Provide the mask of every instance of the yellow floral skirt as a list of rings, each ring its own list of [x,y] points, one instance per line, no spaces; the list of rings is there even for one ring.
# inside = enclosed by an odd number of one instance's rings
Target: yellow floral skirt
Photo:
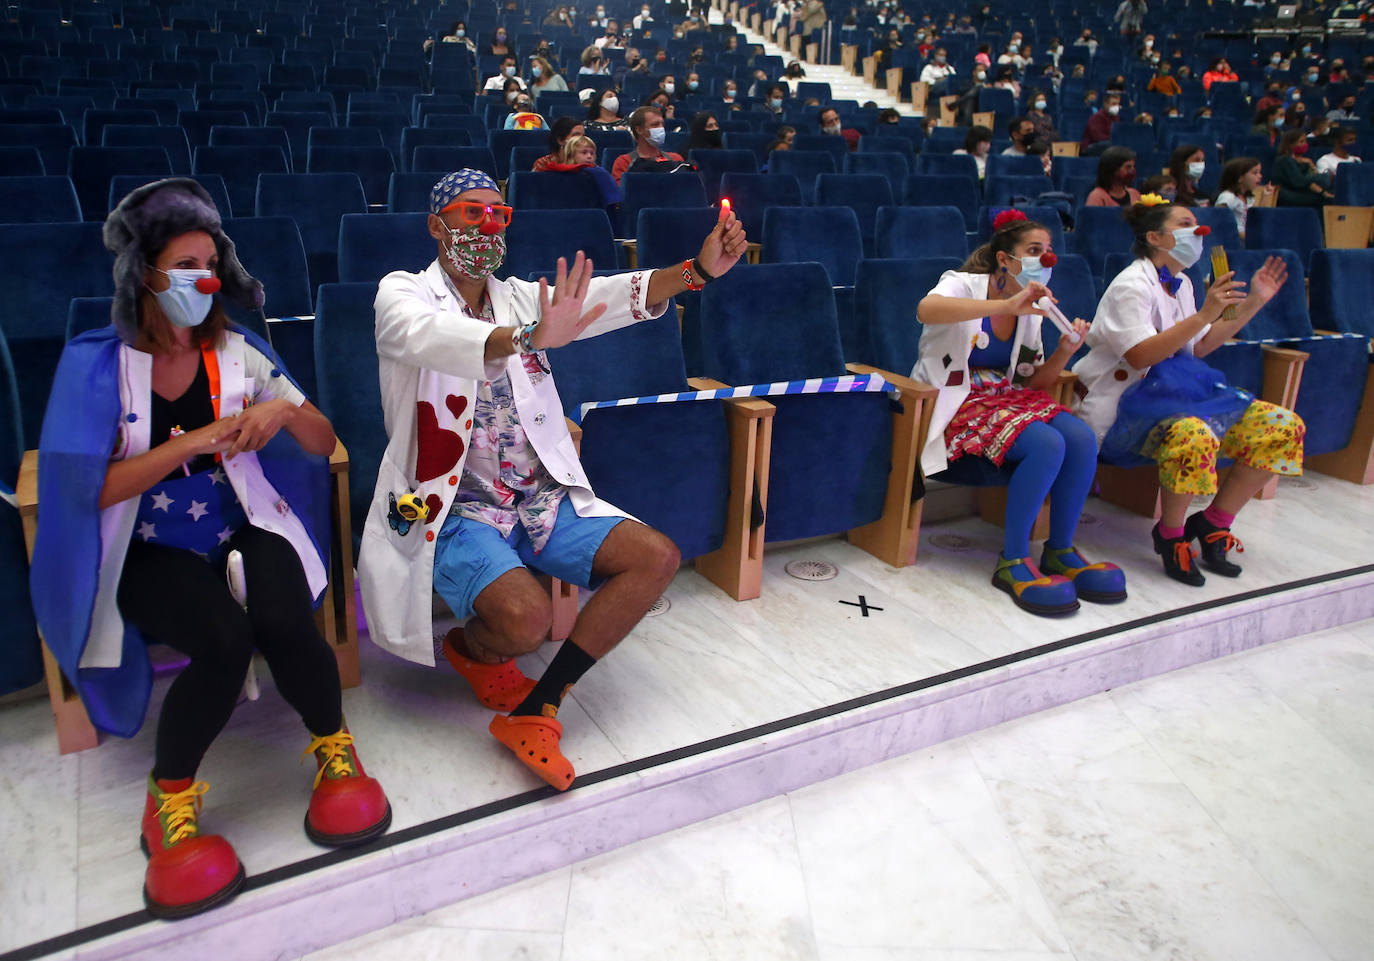
[[[1209,426],[1200,418],[1186,417],[1170,423],[1153,455],[1158,464],[1160,484],[1168,492],[1210,496],[1218,490],[1216,467],[1219,455],[1258,469],[1285,476],[1300,476],[1302,472],[1305,425],[1300,417],[1291,410],[1263,401],[1254,401],[1220,441]]]

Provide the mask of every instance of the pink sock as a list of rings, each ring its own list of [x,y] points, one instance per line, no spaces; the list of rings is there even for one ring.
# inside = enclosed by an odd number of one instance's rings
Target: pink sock
[[[1226,513],[1220,510],[1214,505],[1207,507],[1203,512],[1203,515],[1207,521],[1216,527],[1229,529],[1234,521],[1235,515]]]
[[[1169,527],[1164,525],[1161,520],[1159,527],[1161,536],[1166,539],[1175,539],[1182,538],[1185,532],[1183,527]]]

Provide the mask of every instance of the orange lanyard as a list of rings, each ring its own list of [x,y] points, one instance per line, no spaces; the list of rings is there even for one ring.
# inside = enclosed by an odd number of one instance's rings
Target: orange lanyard
[[[214,418],[217,421],[220,417],[220,392],[221,384],[217,353],[212,345],[207,344],[202,346],[202,357],[206,369]]]

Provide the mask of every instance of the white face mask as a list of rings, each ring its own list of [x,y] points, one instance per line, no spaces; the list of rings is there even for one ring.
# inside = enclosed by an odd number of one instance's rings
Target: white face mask
[[[838,123],[823,125],[822,130],[825,134],[838,135],[842,133],[841,125]]]
[[[1034,106],[1036,110],[1043,111],[1047,108],[1047,101],[1042,99],[1035,101]]]
[[[1203,239],[1195,233],[1197,227],[1183,227],[1170,232],[1176,242],[1174,248],[1167,253],[1186,270],[1195,264],[1200,258],[1203,247]]]
[[[464,28],[460,28],[455,32],[455,36],[460,39],[464,38],[466,32]]]
[[[1190,162],[1187,166],[1188,176],[1195,180],[1199,180],[1204,174],[1206,167],[1205,162]]]
[[[166,290],[154,293],[159,307],[170,323],[179,328],[192,328],[200,325],[208,315],[213,303],[213,293],[221,286],[210,270],[188,269],[163,270],[154,268],[167,275],[170,283]],[[208,280],[213,283],[201,285],[213,287],[207,294],[198,288],[198,282]]]
[[[618,113],[619,104],[618,97],[606,97],[602,102],[602,108],[607,111],[613,113]]]
[[[667,82],[663,84],[663,88],[664,92],[670,95],[674,94],[675,90],[675,84],[672,82]]]
[[[976,71],[974,74],[974,80],[981,82],[985,79],[986,75],[985,71]]]
[[[508,103],[514,103],[518,95],[518,91],[514,90],[507,92],[506,99]]]
[[[648,129],[648,139],[655,147],[660,147],[664,144],[666,137],[666,128],[660,127]]]
[[[1107,107],[1106,110],[1109,115],[1115,116],[1119,115],[1121,109],[1119,104],[1112,104]]]

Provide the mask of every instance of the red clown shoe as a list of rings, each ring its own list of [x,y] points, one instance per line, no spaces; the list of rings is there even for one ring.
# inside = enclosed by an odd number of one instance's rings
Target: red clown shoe
[[[198,816],[208,785],[188,778],[177,780],[154,780],[150,775],[142,823],[141,848],[149,858],[145,875],[144,900],[149,912],[156,917],[170,919],[185,917],[218,905],[230,899],[241,890],[245,882],[245,871],[231,845],[222,836],[198,834]]]
[[[305,831],[313,842],[328,846],[345,846],[365,843],[385,833],[391,823],[392,813],[387,797],[378,781],[366,775],[357,757],[352,736],[345,726],[334,734],[315,738],[302,756],[314,753],[318,768],[313,792],[305,820]]]

